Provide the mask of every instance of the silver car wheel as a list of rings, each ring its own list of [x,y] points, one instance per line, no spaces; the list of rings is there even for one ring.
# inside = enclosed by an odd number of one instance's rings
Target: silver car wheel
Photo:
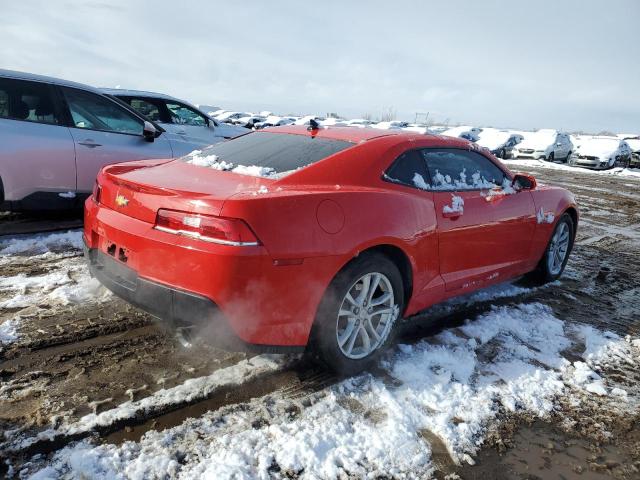
[[[341,352],[350,359],[361,359],[367,357],[384,343],[390,332],[398,313],[392,285],[388,277],[382,273],[372,272],[364,275],[354,282],[342,300],[336,321],[336,341]]]
[[[570,236],[569,228],[567,223],[563,222],[559,224],[557,229],[554,234],[550,243],[547,255],[547,265],[550,273],[553,275],[559,274],[562,269],[563,264],[569,250]]]

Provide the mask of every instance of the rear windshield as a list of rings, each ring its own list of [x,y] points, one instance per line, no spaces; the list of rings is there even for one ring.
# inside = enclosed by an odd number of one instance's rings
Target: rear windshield
[[[200,151],[195,151],[180,159],[185,162],[221,170],[226,170],[251,175],[271,177],[277,177],[314,163],[353,145],[351,142],[315,137],[308,135],[285,134],[262,132],[255,132],[227,141],[215,144]]]

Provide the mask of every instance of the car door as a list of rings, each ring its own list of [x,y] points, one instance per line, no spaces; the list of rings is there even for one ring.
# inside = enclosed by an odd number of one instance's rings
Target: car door
[[[478,152],[464,149],[431,148],[422,150],[431,179],[437,222],[439,263],[446,290],[451,291],[473,290],[482,286],[522,273],[528,256],[535,225],[535,206],[528,191],[516,192],[510,187],[510,178],[491,160]]]
[[[74,201],[73,196],[66,193],[76,191],[76,172],[74,142],[61,113],[60,104],[56,101],[55,92],[52,86],[46,83],[9,78],[0,78],[0,178],[3,184],[5,201],[23,201],[22,208],[44,209],[73,207]]]
[[[185,154],[193,150],[216,143],[225,139],[218,131],[211,120],[201,113],[184,104],[174,101],[167,100],[165,103],[170,116],[170,123],[167,127],[168,130],[176,134],[182,143],[184,148],[190,148]]]
[[[554,158],[557,160],[566,158],[569,152],[569,142],[567,137],[562,134],[558,134],[554,146]]]
[[[82,192],[91,192],[97,173],[104,165],[141,159],[160,158],[173,158],[173,153],[170,144],[164,135],[160,135],[151,142],[146,140],[142,135],[144,121],[110,98],[89,91],[68,87],[61,87],[71,121],[70,131],[74,141],[76,151],[77,191]]]

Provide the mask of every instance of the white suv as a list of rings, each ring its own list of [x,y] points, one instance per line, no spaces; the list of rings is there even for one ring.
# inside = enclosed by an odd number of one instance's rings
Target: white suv
[[[568,134],[550,129],[545,129],[523,134],[524,138],[512,151],[513,158],[528,158],[552,161],[561,160],[566,163],[571,155],[573,149],[573,145]]]

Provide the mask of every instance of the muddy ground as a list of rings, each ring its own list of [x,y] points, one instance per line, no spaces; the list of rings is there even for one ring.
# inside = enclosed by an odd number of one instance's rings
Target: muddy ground
[[[0,313],[0,322],[20,316],[18,341],[0,348],[0,441],[35,434],[63,421],[72,422],[87,414],[105,411],[131,399],[138,399],[237,363],[252,354],[228,352],[201,344],[188,348],[153,323],[149,316],[110,295],[78,302],[59,301],[43,294],[35,305],[4,308]],[[531,167],[518,169],[531,172],[542,182],[563,185],[574,192],[582,212],[576,243],[565,277],[552,288],[526,290],[513,296],[453,306],[445,312],[436,308],[407,321],[401,334],[406,344],[488,311],[492,305],[536,301],[550,306],[565,321],[586,323],[624,335],[640,336],[640,182],[634,179]],[[640,478],[640,414],[620,416],[609,412],[605,400],[562,406],[561,414],[546,420],[509,416],[493,428],[474,466],[457,466],[433,435],[425,434],[433,452],[437,478],[504,479]],[[94,430],[91,434],[107,443],[138,439],[148,430],[171,427],[207,411],[270,396],[296,400],[300,408],[339,379],[295,356],[284,369],[267,373],[236,388],[230,386],[202,399],[182,402]],[[33,277],[67,271],[70,286],[88,281],[79,249],[71,248],[32,258],[28,254],[8,257],[0,265],[0,277]],[[19,472],[23,466],[28,473],[33,454],[52,452],[87,434],[78,434],[18,447],[7,441],[0,445],[0,454],[8,463],[0,462],[0,475]],[[615,373],[616,380],[628,389],[637,389],[640,372],[623,370]],[[0,302],[15,294],[0,291]],[[33,285],[21,293],[27,295],[34,292]]]

